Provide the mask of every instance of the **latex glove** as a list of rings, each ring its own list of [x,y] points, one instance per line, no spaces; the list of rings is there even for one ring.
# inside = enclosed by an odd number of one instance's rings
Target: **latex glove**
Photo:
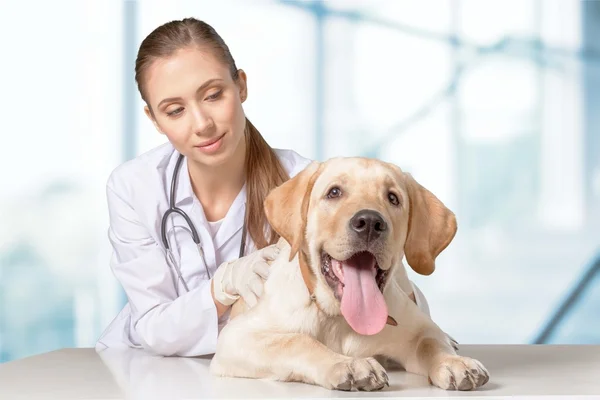
[[[280,252],[280,248],[275,244],[263,248],[241,258],[221,264],[217,269],[213,278],[213,287],[215,299],[225,306],[229,306],[241,297],[245,300],[249,307],[254,306],[263,292],[263,285],[269,274],[269,266],[266,261],[273,261]]]

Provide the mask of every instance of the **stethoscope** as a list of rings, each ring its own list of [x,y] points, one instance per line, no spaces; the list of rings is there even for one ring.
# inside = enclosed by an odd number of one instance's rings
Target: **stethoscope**
[[[176,163],[171,183],[169,205],[169,209],[163,214],[161,225],[161,233],[162,241],[166,249],[167,255],[186,291],[189,292],[189,289],[185,281],[182,276],[181,271],[176,262],[169,244],[166,233],[166,225],[168,216],[172,213],[178,214],[184,218],[190,230],[193,240],[197,247],[200,255],[204,264],[207,275],[210,279],[211,277],[205,257],[200,238],[196,229],[193,223],[187,214],[179,208],[174,206],[175,202],[175,193],[177,185],[177,181],[182,162],[184,158],[183,154],[180,154]],[[244,217],[244,222],[242,230],[242,237],[239,252],[239,258],[244,257],[244,252],[246,237],[246,227],[245,214]]]

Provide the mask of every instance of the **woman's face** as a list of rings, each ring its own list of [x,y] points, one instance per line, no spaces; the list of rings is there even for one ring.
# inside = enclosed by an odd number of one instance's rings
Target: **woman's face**
[[[145,88],[148,104],[145,108],[146,113],[153,122],[159,132],[164,133],[178,151],[190,159],[207,166],[216,166],[222,164],[233,156],[244,139],[245,117],[242,104],[246,99],[247,93],[245,73],[240,70],[237,83],[232,79],[228,66],[222,63],[210,52],[194,47],[180,50],[170,57],[154,61],[145,73]]]

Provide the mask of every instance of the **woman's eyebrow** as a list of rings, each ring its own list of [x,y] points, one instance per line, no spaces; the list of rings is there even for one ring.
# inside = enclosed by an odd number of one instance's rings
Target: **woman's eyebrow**
[[[200,86],[196,91],[197,93],[203,90],[210,85],[218,81],[222,81],[222,79],[218,78],[214,78],[208,80],[201,85]],[[162,100],[158,103],[157,107],[160,107],[163,103],[177,101],[183,99],[180,97],[170,97]]]

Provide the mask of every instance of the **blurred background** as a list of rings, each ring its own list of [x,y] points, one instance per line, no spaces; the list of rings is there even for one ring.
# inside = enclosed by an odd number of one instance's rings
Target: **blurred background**
[[[191,15],[212,24],[227,42],[238,65],[248,73],[249,96],[245,112],[273,147],[293,149],[304,156],[320,160],[339,155],[366,155],[397,163],[456,212],[460,228],[454,241],[438,259],[436,273],[427,277],[408,272],[428,298],[434,320],[461,343],[600,343],[600,37],[600,2],[567,0],[462,0],[210,1],[0,0],[0,118],[2,122],[0,209],[0,363],[64,347],[90,347],[124,304],[124,296],[110,269],[105,184],[110,172],[119,164],[164,142],[147,119],[134,82],[134,62],[139,42],[159,24]]]

